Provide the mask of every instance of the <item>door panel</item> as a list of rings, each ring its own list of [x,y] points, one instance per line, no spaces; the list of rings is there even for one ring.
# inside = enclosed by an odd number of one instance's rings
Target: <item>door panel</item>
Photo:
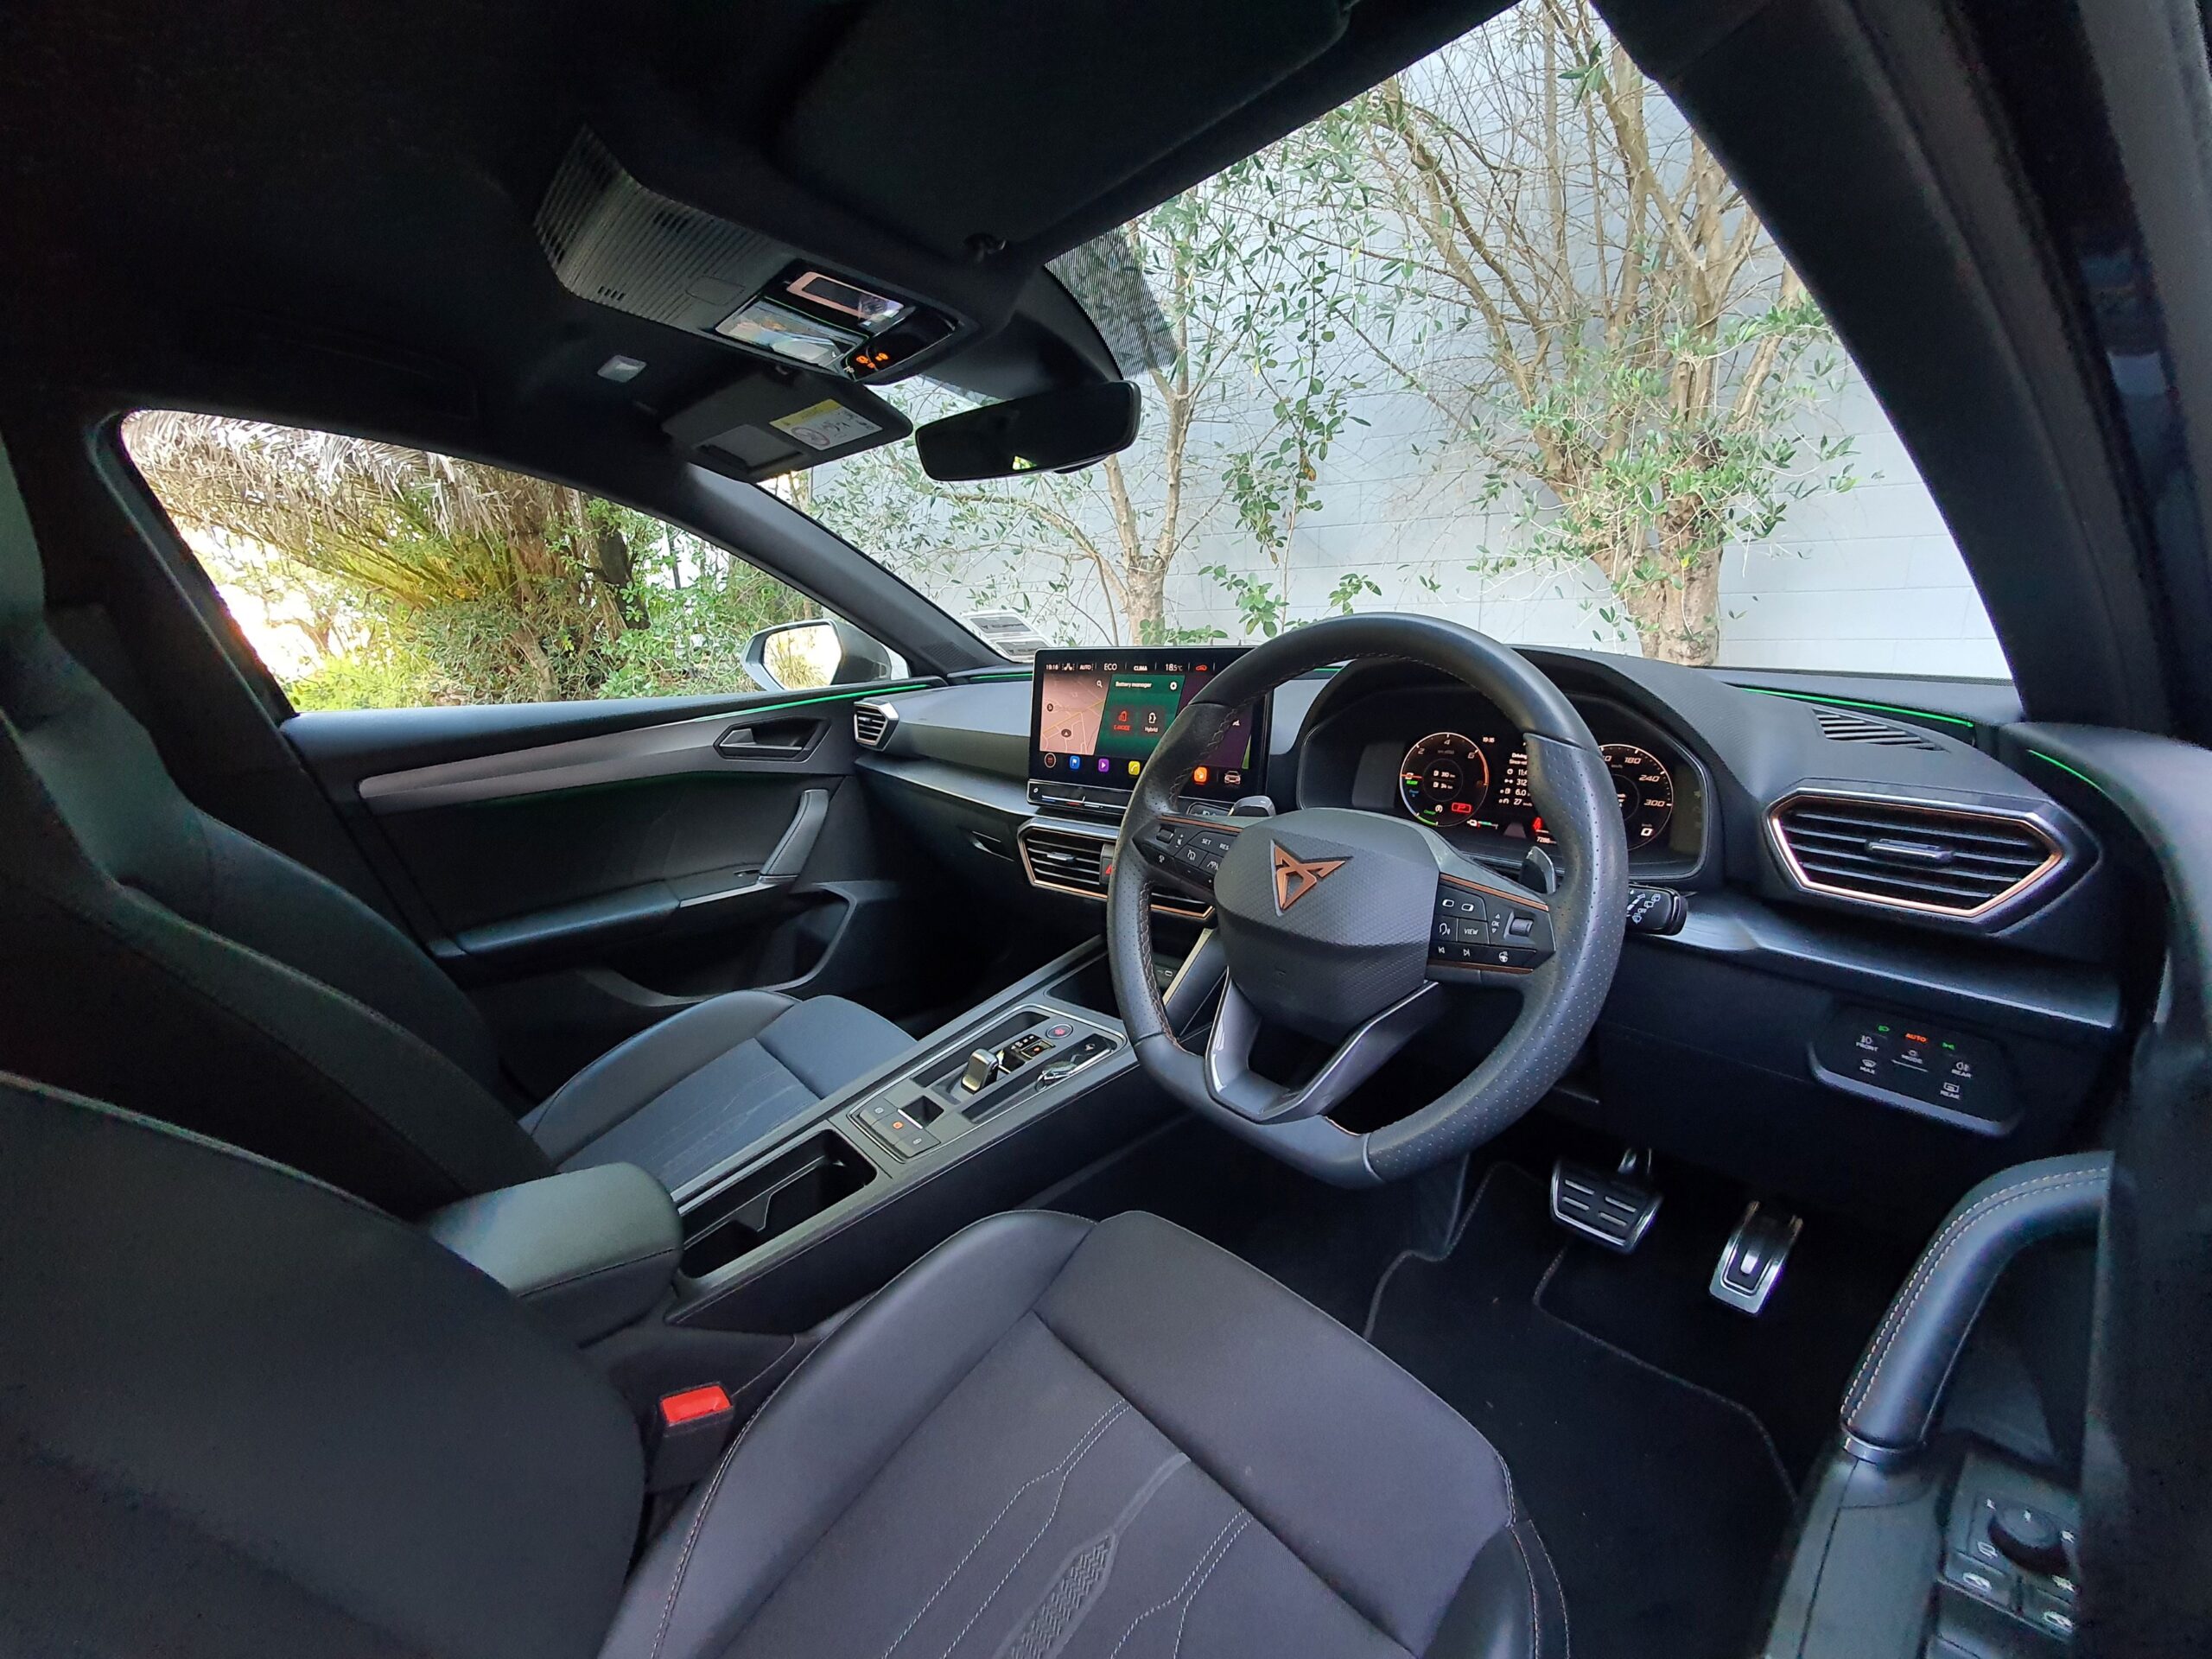
[[[319,714],[295,717],[283,728],[397,891],[428,946],[475,998],[498,1031],[510,1069],[531,1093],[545,1093],[612,1044],[703,997],[741,988],[854,994],[894,1010],[914,988],[914,949],[931,885],[912,880],[899,849],[882,846],[854,774],[849,702],[881,687],[702,700]]]

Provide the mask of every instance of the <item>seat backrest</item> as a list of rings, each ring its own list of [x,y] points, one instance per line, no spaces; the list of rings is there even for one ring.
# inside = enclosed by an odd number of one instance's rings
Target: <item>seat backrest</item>
[[[414,944],[342,888],[200,810],[175,786],[145,729],[61,645],[47,624],[41,561],[4,448],[0,448],[0,1064],[278,1158],[404,1214],[549,1172],[550,1165],[499,1099],[497,1057],[487,1030],[467,999]]]
[[[580,1659],[596,1651],[619,1597],[640,1512],[643,1468],[636,1427],[607,1382],[491,1281],[419,1233],[348,1196],[249,1155],[105,1107],[0,1075],[0,1652],[83,1654],[410,1656],[477,1659]]]

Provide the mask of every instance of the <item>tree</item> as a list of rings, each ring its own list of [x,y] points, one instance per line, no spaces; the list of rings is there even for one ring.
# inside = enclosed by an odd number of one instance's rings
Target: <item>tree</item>
[[[505,702],[752,689],[741,661],[743,641],[758,627],[813,613],[804,597],[741,561],[657,520],[564,486],[474,462],[336,435],[190,413],[156,411],[133,416],[124,435],[134,460],[178,524],[206,533],[215,576],[309,639],[321,666],[289,689],[303,706]]]
[[[1322,211],[1274,215],[1276,230],[1325,252],[1357,255],[1368,278],[1345,319],[1382,364],[1441,415],[1458,468],[1474,466],[1479,501],[1516,510],[1518,545],[1487,569],[1523,562],[1586,563],[1611,591],[1607,618],[1633,626],[1646,655],[1697,664],[1715,659],[1720,559],[1726,543],[1770,538],[1795,499],[1852,484],[1848,442],[1812,432],[1813,406],[1846,372],[1824,320],[1706,144],[1651,87],[1582,0],[1531,0],[1292,139]]]
[[[1083,472],[952,486],[927,480],[906,449],[875,451],[817,474],[802,504],[868,552],[938,591],[957,586],[973,606],[1007,605],[1062,635],[1073,627],[1121,643],[1167,643],[1217,636],[1218,630],[1178,628],[1167,613],[1169,576],[1221,512],[1230,511],[1287,578],[1282,560],[1300,516],[1317,505],[1320,465],[1348,416],[1350,383],[1331,372],[1342,264],[1284,247],[1261,232],[1256,207],[1281,188],[1271,150],[1238,163],[1083,251],[1097,270],[1140,273],[1159,310],[1151,323],[1113,327],[1121,351],[1150,349],[1151,362],[1132,366],[1146,392],[1144,423],[1135,446]],[[958,407],[949,393],[924,390],[903,394],[918,422]],[[1218,575],[1248,615],[1287,612],[1287,594],[1250,599],[1225,572]]]

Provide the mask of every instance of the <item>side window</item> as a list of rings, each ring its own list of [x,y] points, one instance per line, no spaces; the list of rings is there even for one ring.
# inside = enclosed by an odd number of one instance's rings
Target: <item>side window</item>
[[[122,428],[126,449],[264,662],[302,711],[712,694],[799,688],[903,675],[900,659],[790,587],[721,548],[650,516],[562,485],[474,461],[333,434],[194,413],[153,410],[131,415]]]

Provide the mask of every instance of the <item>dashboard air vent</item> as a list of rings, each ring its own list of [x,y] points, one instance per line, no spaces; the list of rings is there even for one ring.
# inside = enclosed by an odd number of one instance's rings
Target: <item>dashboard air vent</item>
[[[2028,818],[1991,810],[1908,804],[1876,798],[1802,792],[1782,802],[1769,817],[1779,849],[1795,882],[1807,891],[1851,898],[1895,908],[1965,918],[1980,916],[2047,880],[2063,859],[2061,847],[2045,830]]]
[[[1815,715],[1824,734],[1832,741],[1935,750],[1939,747],[1923,734],[1897,725],[1840,709],[1821,709]]]
[[[1109,861],[1115,842],[1105,836],[1041,827],[1033,821],[1017,832],[1017,845],[1032,886],[1103,900],[1108,895]],[[1211,906],[1155,888],[1151,908],[1160,912],[1200,919],[1211,915]]]
[[[1021,834],[1020,842],[1033,880],[1037,885],[1076,891],[1103,899],[1109,888],[1104,863],[1113,843],[1092,836],[1032,828]]]
[[[864,748],[880,750],[885,747],[897,718],[896,711],[889,706],[855,702],[852,710],[853,729],[855,742]]]

